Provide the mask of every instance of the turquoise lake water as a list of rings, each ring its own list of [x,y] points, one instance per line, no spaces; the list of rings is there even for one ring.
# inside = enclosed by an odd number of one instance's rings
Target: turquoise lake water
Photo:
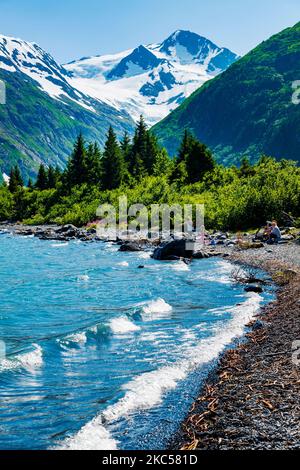
[[[6,347],[6,356],[0,360],[0,449],[164,449],[189,409],[206,375],[221,352],[245,332],[244,326],[265,302],[272,298],[272,292],[261,295],[244,293],[244,287],[231,281],[232,264],[222,259],[198,260],[188,266],[181,262],[160,262],[152,260],[148,253],[120,253],[117,246],[107,243],[57,243],[2,234],[0,238],[0,339]]]

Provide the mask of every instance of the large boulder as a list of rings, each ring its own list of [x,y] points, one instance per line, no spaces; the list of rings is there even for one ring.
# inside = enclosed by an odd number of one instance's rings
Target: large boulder
[[[140,245],[138,243],[134,242],[129,242],[131,243],[125,243],[121,245],[119,251],[122,252],[137,252],[142,251],[142,249]]]
[[[283,234],[281,239],[284,241],[293,241],[295,238],[295,236],[291,234],[285,234],[284,236]]]
[[[267,328],[268,324],[265,322],[260,320],[256,320],[252,327],[252,329],[255,331],[257,331]]]
[[[191,258],[194,252],[193,243],[186,240],[174,240],[174,241],[162,244],[162,245],[155,249],[153,256],[154,259],[159,260],[169,260],[173,257],[184,258]]]
[[[263,293],[263,288],[260,286],[250,286],[243,289],[248,293]]]
[[[68,232],[72,230],[72,231],[76,231],[79,230],[75,226],[71,224],[66,224],[68,225],[65,225],[61,227],[56,230],[57,233],[64,233]]]
[[[193,253],[192,257],[194,258],[192,259],[203,259],[208,258],[210,257],[208,253],[203,251],[198,251],[194,253]]]
[[[57,233],[61,234],[67,238],[70,238],[77,237],[80,232],[80,231],[78,228],[71,224],[67,224],[69,225],[64,225],[64,226],[56,230],[56,234]]]

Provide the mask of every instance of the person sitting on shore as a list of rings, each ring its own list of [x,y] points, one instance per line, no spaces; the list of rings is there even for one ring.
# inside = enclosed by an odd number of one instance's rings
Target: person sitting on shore
[[[271,227],[270,237],[268,243],[271,244],[277,244],[281,239],[281,232],[276,221],[274,220],[272,223],[272,229]]]
[[[270,236],[272,229],[272,223],[271,221],[267,221],[265,226],[258,229],[253,239],[253,242],[260,241],[264,242],[268,242],[270,238]],[[238,240],[242,241],[243,237],[240,235],[239,237],[238,235]]]
[[[263,241],[268,241],[270,238],[270,236],[272,232],[272,222],[268,221],[267,220],[266,226],[264,230],[263,239]]]

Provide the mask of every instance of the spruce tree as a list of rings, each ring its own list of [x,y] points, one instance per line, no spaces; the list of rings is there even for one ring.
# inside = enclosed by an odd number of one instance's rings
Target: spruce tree
[[[11,169],[10,174],[10,178],[8,187],[10,192],[12,193],[16,193],[19,188],[23,188],[24,184],[24,182],[19,168],[18,165],[16,165]]]
[[[55,169],[50,165],[48,169],[47,176],[47,189],[52,189],[56,187],[57,181]]]
[[[121,184],[123,180],[125,172],[123,156],[115,133],[112,127],[110,127],[108,133],[103,156],[102,161],[102,186],[104,190],[110,190],[118,188]]]
[[[22,177],[21,172],[18,166],[16,164],[15,169],[15,175],[18,186],[22,188],[24,187],[24,181]]]
[[[211,152],[206,145],[203,144],[196,139],[192,138],[191,146],[189,151],[185,159],[186,168],[188,181],[187,182],[192,184],[202,180],[206,173],[212,171],[215,167],[215,162]]]
[[[17,189],[17,184],[15,176],[15,167],[12,167],[9,176],[9,183],[8,188],[11,193],[15,193]]]
[[[39,168],[39,169],[36,182],[35,185],[36,188],[40,190],[44,190],[48,189],[48,176],[47,171],[44,165],[42,163]]]
[[[135,179],[138,181],[139,181],[145,177],[147,176],[147,172],[145,168],[144,162],[142,157],[138,152],[136,155],[135,153],[134,163],[131,169],[131,171],[130,173],[133,177]]]
[[[194,140],[193,136],[189,130],[185,129],[184,134],[178,153],[177,159],[177,163],[179,163],[183,161],[185,161],[186,157],[189,153],[191,149],[192,143],[193,145]]]
[[[83,184],[87,179],[86,151],[84,139],[82,133],[80,133],[75,143],[73,152],[67,166],[67,169],[65,175],[65,183],[70,187]]]
[[[146,173],[146,168],[145,163],[147,159],[147,143],[148,139],[147,132],[147,128],[142,115],[138,124],[137,125],[129,158],[129,164],[128,169],[131,174],[138,178],[142,177]]]
[[[130,154],[131,150],[131,140],[127,132],[127,130],[124,134],[124,136],[120,143],[121,150],[123,154],[124,162],[125,160],[126,165],[129,165]]]
[[[186,159],[191,150],[193,139],[192,134],[186,129],[183,136],[181,144],[179,148],[177,157],[175,158],[174,163],[173,170],[171,176],[171,181],[175,181],[180,184],[185,184],[187,179]]]
[[[215,161],[209,149],[195,138],[188,130],[185,130],[184,134],[175,163],[175,167],[171,176],[171,180],[184,184],[185,183],[192,184],[202,180],[205,174],[213,170],[215,166]]]
[[[86,159],[87,179],[87,183],[91,185],[99,185],[101,180],[102,173],[101,168],[101,152],[99,147],[97,143],[90,143],[87,150]]]
[[[156,136],[149,131],[147,131],[146,136],[146,154],[144,162],[144,165],[148,173],[148,174],[152,174],[154,169],[154,165],[158,156],[160,152],[160,150]]]

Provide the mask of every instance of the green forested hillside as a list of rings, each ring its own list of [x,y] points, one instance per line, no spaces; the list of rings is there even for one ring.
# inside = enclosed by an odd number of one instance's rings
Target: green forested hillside
[[[292,87],[294,82],[300,79],[300,22],[293,27],[288,28],[261,44],[219,76],[205,84],[170,115],[153,128],[161,143],[166,146],[171,154],[175,154],[185,127],[190,129],[203,142],[210,147],[218,161],[227,164],[236,163],[246,154],[253,162],[262,154],[272,155],[277,158],[287,158],[300,161],[300,105],[293,104],[292,97],[295,91]]]
[[[4,81],[6,85],[7,104],[0,106],[0,180],[3,172],[9,174],[11,167],[18,164],[26,181],[29,176],[35,175],[41,162],[47,165],[58,165],[63,169],[72,149],[72,143],[81,130],[89,139],[96,140],[100,143],[104,143],[106,133],[110,125],[113,124],[118,134],[123,134],[125,130],[132,132],[134,127],[134,121],[125,113],[121,113],[108,105],[95,101],[91,103],[95,111],[83,107],[70,99],[65,98],[65,102],[52,98],[38,87],[36,82],[20,72],[13,73],[0,69],[0,80]]]

